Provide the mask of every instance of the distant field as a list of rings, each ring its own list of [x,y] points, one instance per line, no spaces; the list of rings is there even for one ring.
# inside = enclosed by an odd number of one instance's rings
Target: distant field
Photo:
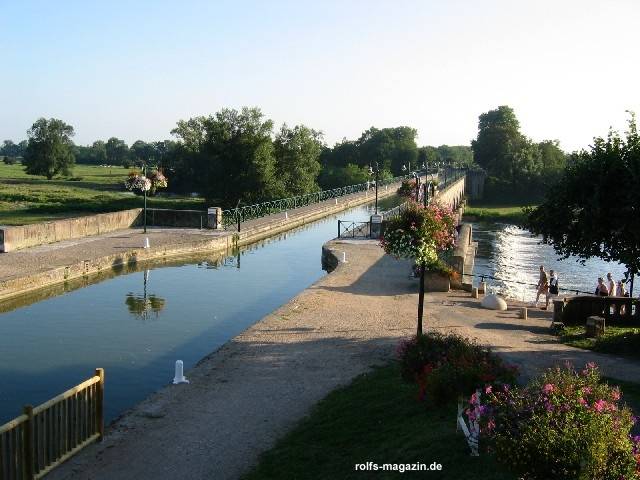
[[[87,165],[76,165],[70,178],[55,178],[49,181],[45,177],[35,176],[25,174],[22,165],[7,165],[0,162],[0,225],[20,225],[55,219],[140,207],[142,206],[142,198],[124,190],[122,186],[129,170],[120,167],[107,168]],[[201,209],[205,207],[204,200],[180,197],[149,197],[148,207],[184,209],[188,208]]]
[[[478,221],[484,221],[510,223],[518,224],[524,222],[525,216],[522,211],[522,209],[525,205],[488,204],[485,204],[478,202],[471,202],[465,209],[464,215],[468,218],[472,218]]]

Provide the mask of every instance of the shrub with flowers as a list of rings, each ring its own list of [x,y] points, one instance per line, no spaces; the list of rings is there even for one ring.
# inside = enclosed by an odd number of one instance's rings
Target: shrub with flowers
[[[416,179],[408,179],[402,181],[401,186],[398,188],[397,193],[399,196],[410,199],[416,200]]]
[[[438,260],[437,252],[451,248],[454,244],[455,222],[451,210],[436,203],[423,207],[415,203],[410,203],[398,216],[390,220],[386,225],[381,241],[381,245],[386,252],[398,258],[414,258],[418,264],[429,266],[435,264]]]
[[[537,480],[555,479],[626,480],[639,478],[640,454],[640,437],[631,437],[630,432],[635,420],[629,408],[621,404],[619,389],[602,383],[596,365],[588,364],[584,370],[577,372],[570,367],[551,369],[522,389],[505,386],[489,386],[484,389],[480,398],[474,395],[466,412],[471,420],[479,416],[482,437],[487,439],[489,449],[494,452],[498,461],[506,464],[525,479]]]
[[[515,368],[506,364],[488,349],[471,340],[456,334],[443,334],[436,332],[429,332],[401,342],[397,350],[397,355],[400,362],[402,375],[405,380],[416,382],[419,387],[419,399],[427,398],[438,405],[468,395],[476,389],[488,384],[514,383],[518,372]]]

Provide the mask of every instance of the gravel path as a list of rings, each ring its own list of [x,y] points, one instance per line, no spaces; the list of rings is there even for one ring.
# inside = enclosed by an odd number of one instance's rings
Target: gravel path
[[[340,258],[346,251],[347,262],[212,354],[187,373],[191,384],[166,387],[127,413],[109,429],[105,442],[90,447],[53,472],[47,479],[235,479],[254,465],[260,452],[268,449],[330,391],[349,382],[353,377],[390,358],[399,339],[413,333],[416,321],[417,283],[408,276],[409,264],[384,255],[374,241],[333,242],[332,246]],[[640,364],[571,348],[558,343],[548,332],[549,313],[540,311],[531,312],[528,321],[516,319],[516,311],[497,312],[480,309],[479,302],[463,292],[428,294],[426,306],[426,328],[459,331],[494,346],[529,375],[544,367],[567,360],[579,365],[589,361],[599,362],[606,374],[629,380],[640,380]]]

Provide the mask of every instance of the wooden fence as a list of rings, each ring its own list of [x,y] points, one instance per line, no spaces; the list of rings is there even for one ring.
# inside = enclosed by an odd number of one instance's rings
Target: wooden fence
[[[22,415],[0,427],[0,480],[32,480],[41,478],[57,466],[94,441],[102,438],[104,434],[103,400],[104,396],[104,369],[98,368],[93,377],[50,400],[34,408],[26,405]]]

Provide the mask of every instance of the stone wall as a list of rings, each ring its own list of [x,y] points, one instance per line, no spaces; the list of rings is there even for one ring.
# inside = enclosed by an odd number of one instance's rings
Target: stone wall
[[[142,209],[131,209],[122,211],[72,218],[21,226],[14,226],[0,227],[0,252],[7,252],[39,245],[73,239],[115,231],[132,227],[140,222]]]

